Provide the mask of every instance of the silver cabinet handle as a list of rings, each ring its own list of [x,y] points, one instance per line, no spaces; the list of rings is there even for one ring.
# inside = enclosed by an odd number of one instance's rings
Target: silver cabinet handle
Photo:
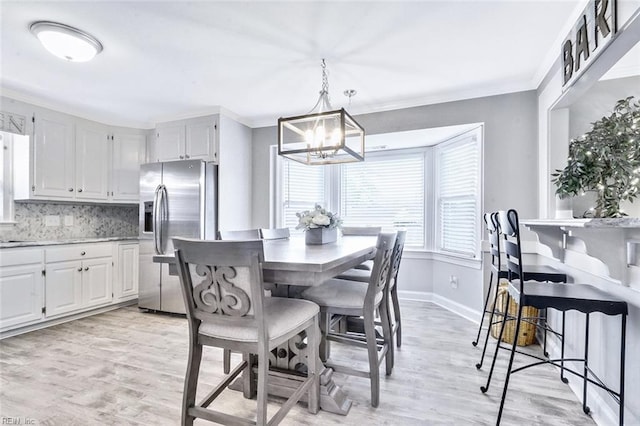
[[[82,271],[82,267],[80,267],[77,269],[80,273]]]
[[[184,159],[184,156],[182,155],[179,156],[180,159]]]
[[[81,253],[81,257],[82,256],[86,255],[86,252],[85,251],[81,251],[80,255]]]
[[[185,155],[185,158],[188,159],[191,157],[189,155]]]
[[[68,190],[69,192],[73,192],[75,190],[73,188],[69,188]]]
[[[84,271],[88,271],[89,269],[89,267],[85,267],[84,270]]]
[[[78,193],[79,191],[79,193],[83,191],[82,187],[81,189],[80,187],[77,191]]]

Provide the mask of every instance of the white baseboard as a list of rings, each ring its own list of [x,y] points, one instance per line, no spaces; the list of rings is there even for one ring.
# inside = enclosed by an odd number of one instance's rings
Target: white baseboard
[[[431,302],[436,304],[476,324],[479,324],[481,316],[481,312],[471,309],[466,306],[434,293],[430,292],[402,291],[398,291],[398,297],[403,300],[424,301]]]

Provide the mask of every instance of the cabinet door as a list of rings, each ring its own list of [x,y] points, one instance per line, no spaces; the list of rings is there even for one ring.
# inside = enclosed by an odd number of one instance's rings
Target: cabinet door
[[[76,131],[76,199],[82,199],[103,200],[107,199],[109,152],[108,134],[107,127],[91,123],[93,124],[78,124]]]
[[[184,159],[185,149],[185,126],[181,123],[180,125],[164,126],[157,129],[156,153],[158,161],[171,161]]]
[[[46,282],[45,287],[46,309],[46,317],[50,317],[65,313],[79,310],[83,307],[82,298],[82,263],[79,261],[47,263],[46,267]]]
[[[139,200],[139,168],[144,155],[146,138],[144,134],[135,134],[115,133],[113,136],[113,153],[111,194],[111,199],[115,201],[135,201]]]
[[[34,130],[34,158],[33,195],[38,196],[73,199],[75,194],[74,173],[74,128],[71,118],[60,114],[44,113],[35,115]]]
[[[208,161],[213,161],[214,157],[213,152],[214,152],[216,136],[216,125],[214,119],[208,118],[206,119],[190,120],[186,126],[186,159],[202,159]]]
[[[138,293],[138,276],[139,254],[139,244],[122,244],[118,246],[117,277],[115,281],[114,294],[114,299],[124,299],[137,297]]]
[[[82,286],[83,290],[82,295],[83,303],[83,307],[92,307],[111,303],[113,298],[112,287],[112,257],[105,257],[85,260],[81,263],[83,268],[82,275]]]
[[[42,319],[43,297],[43,287],[44,283],[41,264],[34,264],[32,265],[9,266],[0,268],[0,329],[4,330],[8,328]]]

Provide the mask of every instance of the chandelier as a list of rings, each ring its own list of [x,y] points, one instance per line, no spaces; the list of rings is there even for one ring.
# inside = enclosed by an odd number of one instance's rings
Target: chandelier
[[[322,58],[322,86],[317,103],[308,114],[278,119],[278,154],[295,161],[310,165],[320,165],[364,161],[364,129],[342,108],[334,110],[331,105],[329,98],[329,89],[327,72],[325,60]]]

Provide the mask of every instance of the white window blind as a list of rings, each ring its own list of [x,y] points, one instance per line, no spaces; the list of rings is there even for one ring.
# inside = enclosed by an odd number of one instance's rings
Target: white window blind
[[[401,227],[407,230],[406,246],[424,247],[425,243],[424,221],[425,199],[424,177],[425,171],[425,152],[415,152],[409,154],[368,156],[365,162],[345,164],[341,166],[341,181],[340,212],[344,225],[357,226],[367,225],[389,227]]]
[[[298,219],[295,214],[300,211],[313,209],[316,202],[326,207],[325,186],[325,167],[321,166],[311,166],[305,165],[283,158],[282,161],[282,170],[283,174],[282,179],[282,222],[281,226],[293,229],[298,225]]]
[[[438,213],[438,250],[473,257],[478,257],[478,223],[480,203],[480,146],[476,130],[437,147],[436,164],[438,179],[437,195]]]

